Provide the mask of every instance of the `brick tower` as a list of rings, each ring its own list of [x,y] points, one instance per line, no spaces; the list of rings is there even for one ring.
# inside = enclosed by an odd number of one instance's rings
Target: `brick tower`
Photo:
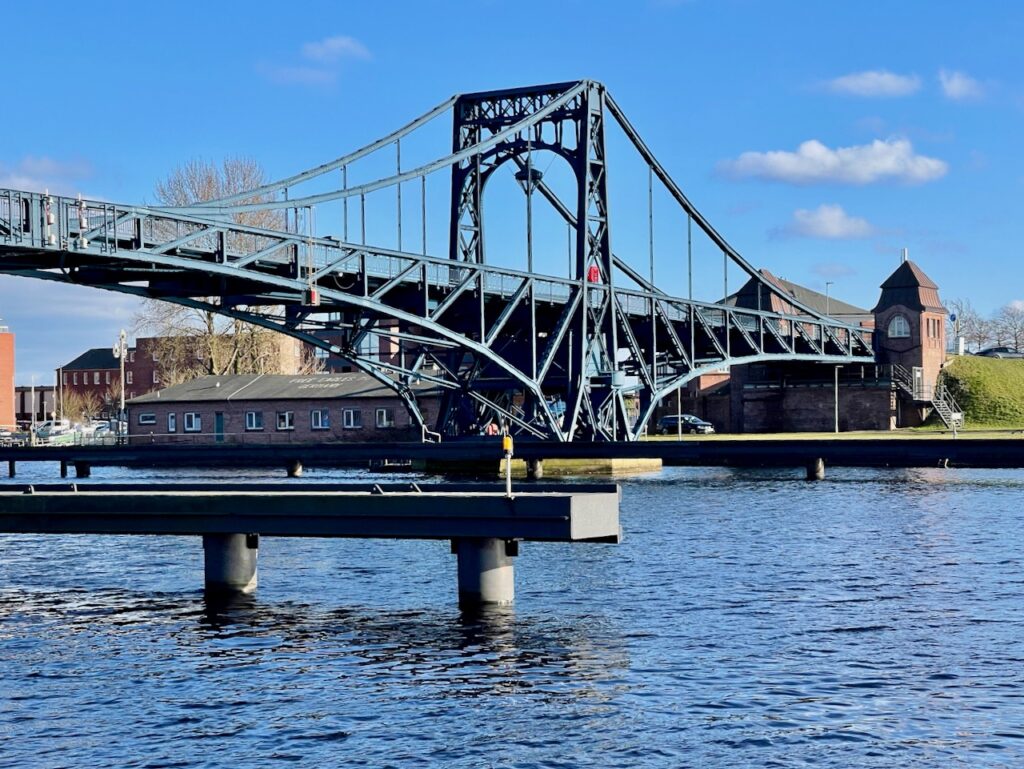
[[[906,259],[881,285],[881,296],[873,311],[875,318],[875,345],[878,362],[884,364],[897,364],[905,370],[909,379],[902,391],[913,400],[918,408],[917,419],[906,413],[901,422],[911,424],[923,419],[928,411],[937,380],[946,356],[946,325],[947,311],[942,305],[936,284],[912,261]],[[894,373],[894,380],[899,376],[898,368]]]

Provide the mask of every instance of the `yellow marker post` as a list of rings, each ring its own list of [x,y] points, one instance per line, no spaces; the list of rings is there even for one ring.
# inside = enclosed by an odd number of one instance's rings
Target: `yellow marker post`
[[[502,443],[505,458],[506,492],[507,496],[511,498],[512,494],[511,483],[511,464],[513,453],[513,438],[507,432],[503,434]]]

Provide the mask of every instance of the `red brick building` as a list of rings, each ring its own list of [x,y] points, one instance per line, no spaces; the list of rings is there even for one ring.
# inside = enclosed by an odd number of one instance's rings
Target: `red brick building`
[[[120,392],[120,363],[113,353],[111,347],[90,349],[70,362],[57,369],[58,394],[58,411],[62,411],[62,405],[76,396],[88,399],[98,405],[97,416],[108,406],[118,401]]]
[[[0,326],[0,427],[12,430],[16,427],[15,409],[14,366],[15,338],[7,326]]]
[[[128,428],[131,441],[171,443],[251,443],[260,444],[403,440],[420,439],[420,432],[397,395],[372,378],[362,373],[305,375],[247,375],[207,376],[134,398],[128,404]],[[436,419],[439,400],[431,387],[415,387],[421,411],[429,424]]]

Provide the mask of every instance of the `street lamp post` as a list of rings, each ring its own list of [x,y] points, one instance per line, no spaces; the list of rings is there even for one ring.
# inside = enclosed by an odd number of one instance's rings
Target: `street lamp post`
[[[124,420],[125,406],[125,361],[127,354],[126,331],[121,329],[118,339],[116,340],[112,351],[115,357],[119,359],[120,379],[120,400],[119,409],[117,417],[119,423]],[[115,435],[118,434],[120,425],[115,426]]]

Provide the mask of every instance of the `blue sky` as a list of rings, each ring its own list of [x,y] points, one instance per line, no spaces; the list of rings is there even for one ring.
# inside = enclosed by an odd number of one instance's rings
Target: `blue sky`
[[[153,202],[153,185],[185,160],[236,155],[257,158],[273,179],[326,161],[391,131],[453,93],[586,78],[603,81],[673,177],[713,224],[752,264],[804,284],[869,308],[903,247],[940,286],[944,299],[969,298],[983,314],[1024,298],[1019,255],[1024,160],[1018,145],[1024,111],[1024,69],[1021,65],[1024,13],[1013,4],[944,2],[854,3],[637,0],[633,2],[348,2],[128,4],[20,3],[6,9],[4,100],[0,134],[0,187],[78,193],[125,203]],[[89,347],[110,345],[135,312],[134,300],[105,292],[0,277],[0,315],[18,336],[17,382],[52,382],[54,369]],[[617,143],[610,167],[614,247],[646,265],[646,175]],[[663,195],[655,200],[657,277],[672,290],[681,290],[682,221]],[[523,214],[510,179],[489,212],[494,260],[516,263]],[[428,220],[430,252],[444,255],[445,211]],[[447,152],[447,125],[417,149],[423,159]],[[541,226],[538,250],[564,253],[564,243],[551,224]],[[387,221],[371,222],[387,238]]]

